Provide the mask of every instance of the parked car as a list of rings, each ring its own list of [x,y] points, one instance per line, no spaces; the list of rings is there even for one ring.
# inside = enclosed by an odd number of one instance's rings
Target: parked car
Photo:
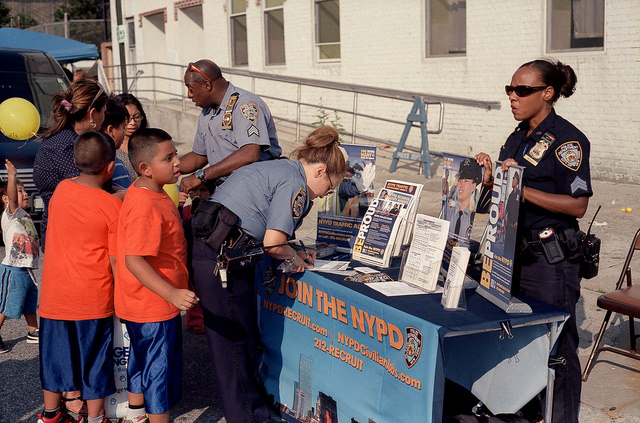
[[[51,109],[52,99],[56,92],[65,91],[68,87],[70,82],[59,63],[50,55],[44,51],[24,49],[0,48],[0,102],[13,97],[21,97],[33,103],[40,115],[40,125],[39,136],[43,133],[47,125]],[[34,137],[26,141],[20,141],[12,140],[0,133],[0,176],[5,180],[7,172],[4,166],[4,158],[9,158],[17,168],[19,177],[29,195],[30,213],[35,222],[40,222],[43,209],[43,203],[37,192],[33,179],[33,163],[41,142],[40,137]]]

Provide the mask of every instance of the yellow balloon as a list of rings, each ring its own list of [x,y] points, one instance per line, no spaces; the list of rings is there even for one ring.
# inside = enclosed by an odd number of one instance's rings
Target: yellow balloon
[[[179,205],[179,190],[177,185],[175,184],[167,184],[162,187],[165,191],[171,198],[176,206],[177,208]]]
[[[6,100],[0,104],[0,131],[7,137],[17,140],[26,140],[36,135],[40,126],[40,117],[38,111],[32,103],[22,98],[14,97]]]

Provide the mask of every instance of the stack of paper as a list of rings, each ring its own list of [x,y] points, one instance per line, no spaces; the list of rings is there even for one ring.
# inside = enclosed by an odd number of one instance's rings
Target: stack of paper
[[[388,267],[392,257],[400,254],[403,243],[409,243],[418,205],[420,195],[423,185],[393,180],[388,180],[370,205],[361,223],[352,251],[353,259],[379,267]]]

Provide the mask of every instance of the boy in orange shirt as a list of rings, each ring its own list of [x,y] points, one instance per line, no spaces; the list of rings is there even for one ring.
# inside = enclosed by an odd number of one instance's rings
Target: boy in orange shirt
[[[113,312],[113,277],[112,268],[115,261],[117,225],[121,204],[120,200],[100,188],[111,177],[114,168],[115,144],[103,134],[95,131],[89,131],[78,137],[74,149],[74,160],[80,171],[80,176],[62,181],[56,189],[49,203],[49,227],[46,235],[49,248],[45,251],[40,302],[40,375],[44,396],[44,412],[39,416],[38,423],[59,423],[73,421],[61,407],[61,393],[79,390],[87,401],[88,421],[92,423],[107,423],[104,410],[104,398],[115,392],[112,360]]]
[[[180,398],[181,362],[181,331],[180,310],[188,310],[199,301],[194,292],[188,290],[188,276],[186,264],[187,247],[179,213],[171,198],[163,189],[164,184],[176,184],[179,174],[179,162],[176,149],[169,134],[160,129],[146,128],[135,133],[129,141],[128,152],[132,164],[140,176],[129,188],[123,202],[118,229],[118,250],[116,270],[115,299],[116,314],[125,322],[129,334],[131,345],[128,367],[129,414],[125,420],[136,422],[145,420],[145,408],[151,423],[169,421],[169,411]]]

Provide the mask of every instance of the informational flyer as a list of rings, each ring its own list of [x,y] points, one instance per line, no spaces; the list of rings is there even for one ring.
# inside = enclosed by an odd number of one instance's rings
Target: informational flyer
[[[376,148],[371,146],[351,145],[341,145],[347,154],[347,169],[345,177],[332,194],[317,200],[316,205],[318,209],[318,219],[316,240],[336,245],[342,251],[349,251],[359,228],[360,223],[374,196],[375,163],[376,159]]]
[[[376,266],[388,267],[394,251],[400,251],[398,244],[402,244],[408,226],[407,222],[417,205],[422,185],[399,181],[389,180],[369,207],[362,221],[352,249],[353,259]]]
[[[428,291],[432,291],[436,289],[439,274],[448,233],[449,223],[448,221],[422,214],[417,214],[413,232],[413,239],[401,275],[400,280],[420,287]]]
[[[506,172],[501,169],[501,163],[497,162],[495,167],[494,184],[489,212],[485,242],[483,244],[483,265],[480,286],[502,302],[508,304],[511,299],[511,287],[516,241],[519,208],[521,192],[523,168],[519,166],[511,166]]]

